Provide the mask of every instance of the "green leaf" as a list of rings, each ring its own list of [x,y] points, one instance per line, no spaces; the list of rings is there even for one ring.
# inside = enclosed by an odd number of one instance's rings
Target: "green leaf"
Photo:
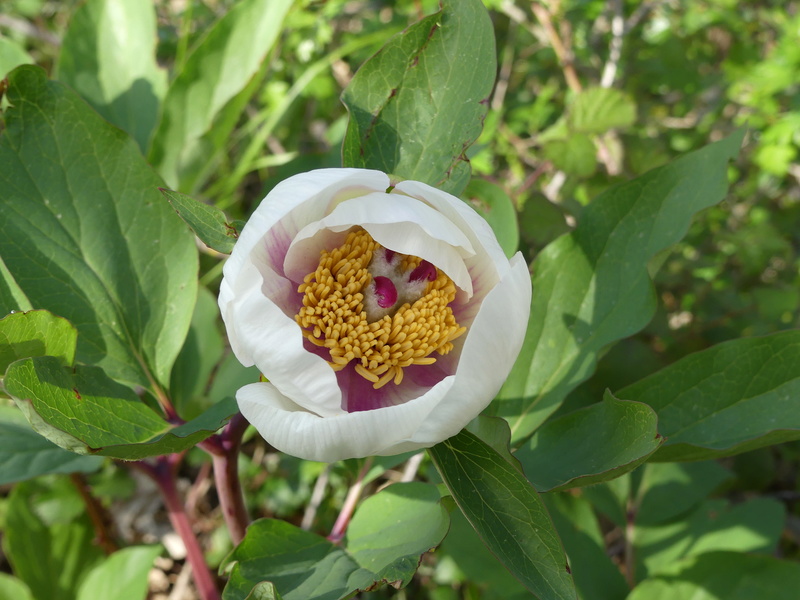
[[[0,573],[0,600],[35,600],[28,586],[23,581],[5,573]]]
[[[158,66],[155,55],[157,39],[155,6],[148,0],[89,0],[74,11],[60,50],[56,78],[74,89],[107,120],[130,134],[136,141],[142,153],[147,151],[149,139],[157,120],[161,101],[166,90],[166,72]]]
[[[153,546],[135,546],[125,548],[114,553],[87,573],[78,590],[77,600],[94,600],[102,598],[118,600],[144,600],[148,592],[148,573],[152,569],[154,560],[163,552],[160,545]]]
[[[449,519],[435,487],[422,483],[394,484],[364,501],[355,514],[348,528],[345,549],[316,534],[302,530],[284,521],[263,518],[251,524],[243,541],[226,560],[226,567],[231,568],[230,578],[223,594],[223,600],[243,600],[250,597],[258,583],[270,581],[286,600],[336,600],[350,596],[357,590],[373,589],[385,582],[398,586],[406,585],[416,570],[422,554],[440,543],[447,530]]]
[[[4,373],[11,363],[21,358],[49,355],[58,358],[63,365],[73,365],[77,340],[77,331],[69,321],[43,310],[11,314],[0,320],[0,372]]]
[[[479,179],[472,179],[462,194],[462,198],[474,208],[490,225],[506,255],[510,257],[515,254],[519,246],[519,230],[516,210],[512,200],[501,187],[488,181]]]
[[[342,151],[344,166],[377,169],[403,178],[425,182],[457,195],[469,181],[470,167],[464,151],[479,137],[487,110],[486,101],[492,90],[496,72],[495,45],[492,24],[485,8],[479,0],[442,0],[442,10],[425,18],[389,40],[383,48],[360,68],[341,97],[351,115]]]
[[[560,405],[566,395],[594,371],[598,355],[607,345],[641,330],[653,316],[656,302],[647,266],[651,257],[680,239],[686,231],[694,213],[719,201],[727,190],[727,162],[738,153],[744,133],[743,129],[726,139],[689,154],[630,182],[612,187],[593,200],[582,212],[575,230],[551,243],[537,257],[534,268],[531,315],[522,351],[494,406],[498,413],[510,421],[514,441],[525,440]]]
[[[592,506],[586,498],[568,493],[548,493],[543,496],[559,535],[563,541],[580,595],[582,600],[623,600],[628,596],[629,588],[618,566],[612,561],[607,552],[604,536]]]
[[[528,443],[520,448],[515,454],[533,485],[539,490],[546,491],[590,485],[618,477],[643,463],[664,441],[657,432],[657,418],[654,411],[645,404],[616,399],[611,393],[607,391],[603,402],[569,413],[542,426]]]
[[[619,129],[632,126],[636,118],[636,105],[629,97],[619,90],[612,88],[602,88],[597,87],[586,89],[580,92],[569,106],[567,114],[567,124],[570,130],[574,132],[592,134],[600,134],[612,129]]]
[[[35,64],[34,59],[26,52],[24,48],[12,40],[4,37],[0,37],[0,80],[13,69],[23,64]]]
[[[44,308],[69,320],[79,331],[76,360],[101,367],[114,379],[151,388],[156,381],[164,385],[189,327],[197,282],[197,253],[191,233],[162,200],[156,188],[163,185],[143,159],[135,143],[122,132],[108,124],[64,85],[46,80],[43,69],[23,65],[9,75],[8,99],[12,107],[5,112],[6,129],[0,141],[0,252],[10,272],[35,308]]]
[[[595,146],[590,137],[585,134],[576,133],[565,139],[557,139],[549,141],[543,145],[542,149],[544,157],[551,161],[556,168],[570,175],[574,175],[578,177],[590,177],[595,171],[597,163]]]
[[[84,515],[75,521],[44,523],[36,513],[36,492],[40,490],[32,481],[16,485],[9,496],[4,535],[4,546],[15,574],[28,585],[34,598],[52,600],[75,600],[76,587],[86,572],[102,559],[102,552],[93,544],[94,532],[88,517]]]
[[[431,448],[429,452],[439,472],[458,505],[484,542],[495,555],[526,587],[543,600],[577,597],[562,545],[554,529],[549,515],[536,491],[516,468],[492,448],[469,431],[463,431],[457,435]]]
[[[215,296],[204,287],[199,287],[197,301],[189,333],[172,371],[170,386],[170,396],[177,412],[182,418],[187,419],[195,417],[221,397],[232,395],[236,388],[231,388],[227,393],[211,396],[211,400],[203,400],[209,385],[209,380],[222,359],[224,348],[223,339],[218,327],[219,310]]]
[[[482,542],[475,531],[460,511],[456,511],[451,514],[450,529],[441,546],[437,551],[437,570],[435,576],[436,582],[442,584],[464,584],[481,586],[481,600],[530,600],[531,594],[503,565]]]
[[[407,586],[420,563],[421,555],[439,545],[447,532],[449,524],[449,515],[440,502],[440,494],[434,486],[420,482],[393,484],[382,492],[364,500],[348,526],[345,544],[348,552],[367,573],[363,573],[364,582],[357,585],[361,589],[368,589],[383,581],[397,588]]]
[[[21,412],[16,407],[0,407],[0,485],[25,480],[52,473],[93,472],[100,468],[103,462],[101,457],[78,456],[59,447],[33,431]]]
[[[230,254],[238,237],[240,229],[236,224],[229,222],[222,211],[216,208],[175,191],[165,189],[161,189],[162,194],[166,197],[172,207],[201,240],[207,246],[221,253]]]
[[[679,515],[695,508],[716,489],[733,478],[729,471],[713,460],[694,463],[649,463],[643,468],[637,494],[637,505],[636,524],[641,525],[651,525],[665,522],[674,519]]]
[[[786,521],[785,507],[778,501],[766,498],[756,498],[731,507],[725,500],[712,500],[704,502],[695,511],[669,522],[652,526],[636,526],[634,533],[637,579],[665,570],[682,558],[722,550],[728,551],[774,553]]]
[[[800,566],[795,562],[780,560],[770,556],[755,555],[736,552],[715,552],[705,554],[675,563],[657,576],[642,582],[628,595],[628,600],[673,600],[677,599],[708,600],[795,600],[800,586]]]
[[[182,451],[192,447],[218,430],[237,411],[235,401],[229,398],[217,404],[197,418],[177,427],[167,422],[141,401],[130,389],[111,380],[100,369],[93,367],[62,368],[55,358],[48,356],[18,361],[9,367],[5,381],[6,390],[15,400],[37,431],[61,447],[82,454],[90,453],[130,460]]]
[[[647,403],[658,413],[659,432],[668,439],[654,457],[654,461],[699,460],[720,457],[800,438],[800,407],[797,400],[800,395],[800,331],[787,331],[759,338],[733,340],[687,356],[666,368],[618,392],[623,397]]]
[[[0,255],[0,315],[6,315],[12,312],[27,311],[34,309],[25,294],[19,286],[5,264],[5,263]]]
[[[191,192],[198,187],[200,175],[213,154],[209,149],[208,136],[225,137],[224,132],[214,126],[229,102],[233,101],[243,108],[242,99],[236,97],[259,71],[262,64],[282,29],[283,18],[291,5],[291,0],[245,0],[235,4],[209,31],[189,56],[182,70],[170,86],[164,101],[162,114],[153,139],[149,159],[171,187]],[[236,122],[227,114],[223,129],[232,130]]]

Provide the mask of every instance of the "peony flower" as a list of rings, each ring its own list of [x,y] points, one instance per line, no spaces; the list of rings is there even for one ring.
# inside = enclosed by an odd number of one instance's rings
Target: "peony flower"
[[[474,210],[454,196],[417,181],[394,182],[383,172],[358,169],[323,169],[290,177],[272,189],[247,222],[224,268],[219,304],[234,354],[246,366],[256,365],[268,381],[243,386],[236,395],[241,412],[273,447],[300,458],[328,462],[349,458],[396,454],[433,445],[457,433],[489,404],[504,382],[520,350],[529,314],[531,283],[527,267],[520,253],[508,261],[488,224]]]

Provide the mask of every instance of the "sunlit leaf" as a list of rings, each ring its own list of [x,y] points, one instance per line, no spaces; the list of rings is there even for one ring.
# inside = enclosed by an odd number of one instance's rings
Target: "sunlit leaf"
[[[166,89],[166,71],[158,66],[155,55],[157,39],[155,6],[150,0],[89,0],[74,12],[62,44],[57,67],[57,79],[69,85],[94,107],[105,119],[129,133],[136,141],[143,154],[147,150],[149,139],[157,119],[161,102]]]
[[[229,398],[216,404],[196,419],[178,426],[169,423],[141,401],[130,389],[111,380],[99,368],[83,367],[63,368],[54,357],[40,357],[18,361],[9,367],[4,383],[6,390],[16,401],[36,430],[59,446],[81,454],[96,454],[130,460],[182,451],[192,447],[224,425],[237,410],[235,401]]]
[[[108,124],[71,90],[59,83],[47,81],[43,69],[23,65],[10,74],[7,94],[11,107],[4,114],[6,129],[0,138],[0,254],[6,266],[35,309],[44,308],[69,320],[79,332],[76,360],[102,367],[112,378],[150,388],[156,382],[166,384],[172,364],[181,347],[191,319],[191,308],[196,296],[197,252],[190,232],[159,195],[157,188],[163,184],[144,161],[136,145],[126,134]]]
[[[577,598],[574,585],[563,548],[547,511],[537,493],[521,472],[491,447],[469,431],[464,431],[432,448],[429,452],[439,472],[459,507],[491,551],[526,587],[543,600]]]
[[[655,309],[655,298],[647,267],[650,258],[683,237],[694,213],[721,200],[727,190],[727,164],[738,152],[745,132],[740,132],[626,183],[612,187],[593,200],[579,216],[577,229],[548,245],[537,257],[534,267],[531,315],[523,349],[495,405],[496,411],[510,421],[514,441],[521,441],[534,432],[561,403],[566,395],[593,372],[599,352],[608,345],[641,329],[651,318]]]
[[[351,116],[343,147],[343,166],[377,169],[405,178],[424,182],[458,195],[470,178],[470,168],[464,152],[480,134],[487,109],[486,102],[492,90],[496,68],[495,45],[492,25],[485,7],[479,0],[443,0],[441,10],[423,19],[389,40],[381,50],[361,67],[341,97]]]

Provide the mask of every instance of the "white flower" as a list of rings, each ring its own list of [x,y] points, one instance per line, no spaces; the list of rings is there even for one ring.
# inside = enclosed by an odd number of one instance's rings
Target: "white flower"
[[[457,433],[489,404],[505,380],[521,348],[529,314],[531,283],[527,267],[520,253],[508,261],[486,221],[456,197],[416,181],[392,182],[384,172],[356,169],[325,169],[297,175],[280,183],[265,198],[245,226],[225,267],[218,301],[234,353],[245,366],[256,365],[268,380],[242,387],[236,395],[241,412],[276,449],[302,458],[326,462],[372,455],[389,455],[431,446]]]

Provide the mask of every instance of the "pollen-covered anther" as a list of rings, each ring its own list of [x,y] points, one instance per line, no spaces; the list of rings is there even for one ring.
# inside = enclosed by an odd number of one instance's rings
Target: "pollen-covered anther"
[[[378,389],[391,382],[398,386],[403,380],[404,369],[413,365],[431,365],[437,360],[432,354],[445,355],[453,349],[453,341],[465,332],[467,328],[459,326],[449,305],[455,298],[456,289],[449,277],[429,262],[414,256],[404,255],[379,246],[363,228],[349,233],[341,246],[332,250],[323,250],[316,270],[306,276],[297,290],[303,295],[302,306],[295,318],[305,337],[314,345],[328,349],[332,368],[338,371],[355,361],[354,370]]]

